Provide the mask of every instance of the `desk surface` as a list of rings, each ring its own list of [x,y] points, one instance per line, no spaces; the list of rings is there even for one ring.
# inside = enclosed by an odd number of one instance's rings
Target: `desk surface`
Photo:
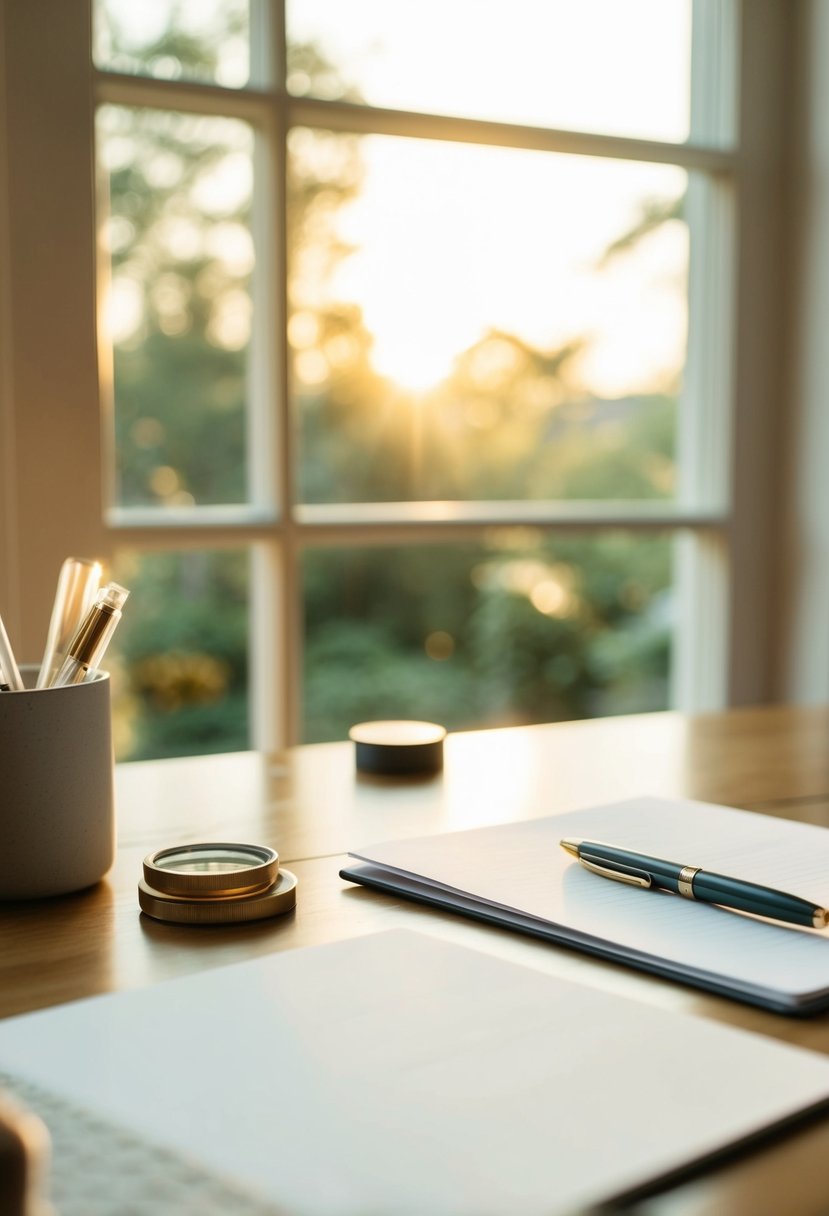
[[[644,793],[706,800],[829,826],[829,708],[762,707],[694,717],[670,713],[453,735],[447,740],[443,775],[408,781],[356,776],[351,744],[313,745],[274,755],[248,753],[120,765],[115,776],[120,851],[108,879],[85,893],[48,901],[0,904],[0,1017],[104,992],[124,989],[269,952],[325,942],[391,927],[416,927],[549,972],[667,1008],[685,1010],[829,1054],[829,1015],[803,1020],[782,1017],[522,937],[346,884],[337,875],[345,852],[374,840],[420,835],[540,816]],[[136,891],[143,856],[155,848],[188,840],[249,840],[273,845],[300,880],[297,911],[283,918],[242,927],[190,928],[161,924],[139,914]],[[826,1212],[829,1199],[829,1116],[767,1147],[674,1188],[641,1206],[641,1211],[678,1214],[743,1211],[796,1214]]]

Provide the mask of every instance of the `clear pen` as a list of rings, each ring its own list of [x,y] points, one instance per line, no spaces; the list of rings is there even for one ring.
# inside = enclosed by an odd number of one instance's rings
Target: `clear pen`
[[[100,562],[69,557],[62,563],[44,653],[37,679],[36,688],[40,689],[50,687],[62,657],[67,653],[70,644],[80,624],[85,618],[99,589],[102,569]]]
[[[8,636],[0,617],[0,691],[24,691],[24,685],[12,651]]]
[[[88,672],[98,666],[121,617],[121,610],[129,594],[126,589],[115,583],[109,583],[100,589],[93,604],[78,629],[70,644],[68,652],[50,687],[59,687],[83,682]]]

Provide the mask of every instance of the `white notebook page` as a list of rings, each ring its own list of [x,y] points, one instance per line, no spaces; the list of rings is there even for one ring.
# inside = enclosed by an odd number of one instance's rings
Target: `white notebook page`
[[[582,1210],[688,1165],[829,1099],[829,1062],[823,1057],[711,1022],[665,1011],[565,982],[521,966],[411,932],[397,931],[290,952],[0,1022],[0,1068],[15,1071],[247,1185],[292,1216],[548,1216]]]
[[[623,950],[671,961],[681,969],[730,978],[750,988],[793,995],[829,989],[829,932],[777,925],[659,891],[635,889],[589,873],[558,844],[565,835],[597,839],[684,864],[698,866],[780,889],[829,907],[829,830],[705,803],[640,798],[552,817],[469,831],[373,845],[351,855],[417,876],[480,899],[563,927],[575,934],[617,944]]]

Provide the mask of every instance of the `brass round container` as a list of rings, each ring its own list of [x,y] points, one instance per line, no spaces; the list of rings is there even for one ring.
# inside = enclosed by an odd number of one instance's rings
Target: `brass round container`
[[[142,911],[155,919],[170,923],[193,925],[239,924],[279,916],[292,910],[296,903],[297,878],[291,872],[283,869],[272,886],[263,891],[232,896],[207,897],[201,896],[179,896],[157,891],[141,879],[138,884],[138,900]]]
[[[276,881],[278,874],[278,853],[267,846],[232,843],[215,843],[207,842],[175,846],[156,851],[145,858],[143,863],[144,883],[155,892],[190,899],[212,899],[241,896],[267,891]]]

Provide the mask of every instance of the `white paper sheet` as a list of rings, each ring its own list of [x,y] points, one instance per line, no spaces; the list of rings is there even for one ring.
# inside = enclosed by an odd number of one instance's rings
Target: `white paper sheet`
[[[149,989],[101,997],[0,1022],[0,1068],[19,1073],[246,1184],[294,1216],[544,1216],[577,1211],[663,1176],[829,1099],[828,1059],[729,1028],[577,986],[517,965],[403,930],[255,960],[166,982]]]
[[[564,836],[595,838],[655,856],[724,873],[786,891],[829,907],[829,830],[705,803],[642,798],[547,818],[463,832],[378,844],[350,854],[382,869],[416,877],[435,887],[474,897],[482,906],[503,909],[519,927],[531,927],[531,917],[577,943],[605,943],[617,956],[634,962],[659,961],[678,976],[708,982],[759,1001],[793,1009],[829,998],[829,933],[774,924],[662,892],[634,889],[587,872],[558,844]]]

